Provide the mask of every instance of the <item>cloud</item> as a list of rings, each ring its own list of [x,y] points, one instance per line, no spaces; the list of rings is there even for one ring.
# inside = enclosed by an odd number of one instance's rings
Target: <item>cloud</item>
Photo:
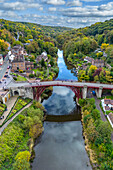
[[[98,2],[103,0],[83,0],[81,1],[90,2]]]
[[[113,15],[113,10],[112,6],[113,8],[113,3],[110,3],[109,5],[109,2],[106,6],[102,6],[102,4],[100,7],[96,6],[91,7],[93,6],[79,7],[77,7],[63,8],[60,10],[63,16],[72,17],[112,17]]]
[[[82,6],[82,2],[79,1],[79,0],[75,0],[71,2],[69,2],[68,1],[67,6]]]
[[[19,10],[25,10],[29,8],[39,8],[42,6],[40,4],[36,3],[28,3],[16,1],[17,2],[10,2],[12,3],[7,2],[2,4],[0,7],[0,9],[5,10],[16,10],[14,11]]]
[[[108,2],[110,3],[100,5],[98,8],[98,10],[105,11],[105,10],[108,11],[113,10],[113,2]]]
[[[65,5],[65,1],[63,0],[47,0],[45,1],[47,4],[54,5]]]
[[[58,10],[54,7],[50,7],[49,6],[48,11],[55,11]]]

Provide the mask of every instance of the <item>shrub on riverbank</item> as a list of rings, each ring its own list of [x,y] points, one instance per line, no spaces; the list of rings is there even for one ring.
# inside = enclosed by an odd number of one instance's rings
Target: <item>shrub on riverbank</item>
[[[80,99],[79,102],[82,108],[82,120],[84,133],[86,146],[86,149],[90,157],[90,160],[92,164],[95,169],[101,169],[112,170],[113,168],[113,144],[111,140],[111,132],[112,134],[111,128],[108,122],[104,122],[101,120],[99,111],[96,109],[95,108],[95,101],[92,97],[92,99]]]
[[[22,113],[15,118],[12,123],[9,124],[0,137],[0,169],[5,169],[10,170],[12,169],[12,165],[14,166],[13,168],[20,163],[17,159],[15,163],[15,158],[18,153],[22,151],[30,151],[30,154],[32,154],[32,151],[30,147],[30,144],[28,145],[30,138],[35,138],[39,136],[43,130],[43,123],[42,125],[43,117],[43,112],[40,106],[40,109],[34,106],[36,105],[32,104],[29,108],[25,109]],[[38,130],[39,133],[34,133],[36,132],[35,129]],[[21,163],[25,163],[25,160],[24,162]],[[39,129],[37,128],[40,127]],[[31,141],[33,141],[32,139]],[[22,170],[24,170],[23,168]],[[28,166],[28,163],[27,164]]]

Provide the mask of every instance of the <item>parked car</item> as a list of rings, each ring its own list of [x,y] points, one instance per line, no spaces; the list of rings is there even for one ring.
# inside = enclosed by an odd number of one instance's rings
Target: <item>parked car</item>
[[[8,77],[8,75],[4,75],[4,77]]]
[[[6,74],[8,73],[7,71]]]
[[[1,116],[0,119],[3,119],[4,117],[5,116]]]
[[[1,80],[0,83],[2,83]]]
[[[7,78],[10,78],[8,75]]]
[[[7,69],[11,68],[9,67],[8,65]]]

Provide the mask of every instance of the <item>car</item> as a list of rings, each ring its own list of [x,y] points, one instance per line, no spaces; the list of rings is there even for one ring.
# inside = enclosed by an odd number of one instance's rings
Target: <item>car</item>
[[[11,68],[9,67],[8,65],[7,69]]]
[[[0,119],[3,119],[4,117],[5,116],[1,116]]]
[[[7,78],[10,78],[8,75]]]
[[[4,75],[4,77],[8,77],[8,75]]]
[[[2,83],[1,80],[0,83]]]
[[[6,74],[8,73],[7,71]]]
[[[5,79],[2,79],[3,82]]]

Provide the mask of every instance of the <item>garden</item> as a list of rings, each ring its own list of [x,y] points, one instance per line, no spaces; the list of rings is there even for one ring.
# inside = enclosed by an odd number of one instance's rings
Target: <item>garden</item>
[[[4,104],[0,104],[0,117],[1,117],[6,109],[6,105]]]
[[[10,75],[12,75],[14,80],[17,81],[27,81],[27,79],[26,78],[15,73],[10,73]]]
[[[29,103],[31,102],[31,99],[28,98],[24,99],[19,97],[15,103],[11,111],[10,112],[10,113],[6,120],[7,121],[10,119],[19,111]]]

